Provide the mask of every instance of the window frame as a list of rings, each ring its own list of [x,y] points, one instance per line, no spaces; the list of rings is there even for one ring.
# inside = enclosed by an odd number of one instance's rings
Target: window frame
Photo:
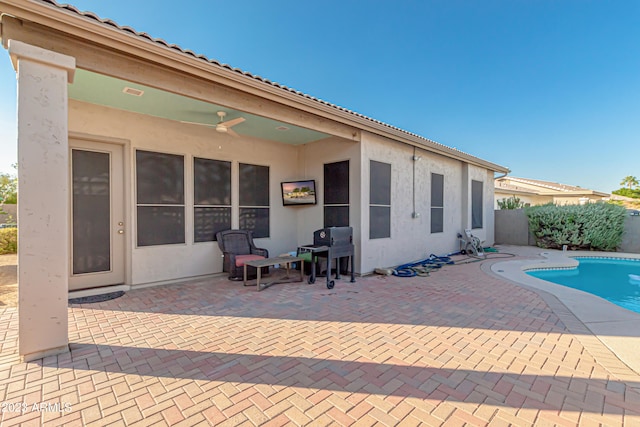
[[[239,228],[252,231],[254,238],[270,238],[270,215],[271,211],[270,202],[271,199],[270,194],[270,166],[239,162],[238,167],[238,220]],[[246,198],[243,187],[245,184],[243,181],[243,167],[252,167],[258,170],[262,168],[266,169],[266,177],[262,175],[261,179],[254,177],[253,182],[254,186],[257,184],[263,184],[266,180],[266,190],[259,195],[253,194],[254,200],[246,200]],[[264,215],[260,217],[258,215],[254,216],[254,220],[258,226],[248,227],[247,224],[248,218],[243,218],[244,214],[254,211],[256,214],[266,212],[266,221]],[[260,228],[258,222],[266,222],[266,234],[264,232],[265,230]],[[265,195],[266,193],[266,200],[258,200]],[[253,204],[242,202],[254,202]]]
[[[140,149],[136,149],[134,154],[135,162],[135,198],[136,248],[140,248],[153,246],[182,245],[186,244],[186,203],[185,154],[180,154]],[[177,198],[173,203],[168,196],[164,201],[161,194],[150,195],[141,193],[141,177],[143,161],[146,160],[142,156],[153,158],[154,154],[158,158],[182,160],[174,165],[178,167],[175,172],[180,172],[181,178],[181,188],[175,187]],[[148,219],[141,222],[141,215],[142,211],[152,211],[152,217],[160,223],[163,218],[171,223],[172,217],[177,218],[176,227],[173,231],[177,238],[172,240],[168,238],[163,240],[158,238],[158,233],[148,233],[152,228]],[[163,180],[148,176],[149,181],[159,182]],[[157,174],[159,170],[167,170],[156,166],[152,170]],[[156,215],[153,211],[164,210],[164,215]],[[175,212],[181,214],[176,216]],[[147,235],[142,236],[145,231]],[[165,229],[167,227],[157,227]]]
[[[431,234],[442,233],[444,232],[444,200],[445,178],[444,174],[440,174],[432,172],[431,175],[431,209],[430,230]],[[439,218],[439,223],[440,227],[435,227],[434,220],[436,213]],[[439,182],[439,188],[435,189],[435,185]],[[440,201],[436,196],[438,192],[440,196]],[[434,178],[439,177],[437,180]]]
[[[370,159],[369,168],[369,240],[391,238],[391,194],[392,172],[392,164],[378,161]],[[383,211],[387,214],[380,215]],[[382,175],[375,175],[377,173]]]
[[[325,163],[323,166],[323,227],[340,226],[350,226],[350,160],[343,160],[337,162]],[[330,170],[332,168],[339,169],[342,167],[346,167],[346,182],[341,181],[337,183],[331,180],[338,175]],[[344,193],[343,197],[336,199],[331,199],[334,195],[334,190],[340,185]],[[327,220],[337,218],[337,221],[329,221]]]
[[[229,161],[193,156],[193,243],[200,243],[217,241],[216,234],[219,231],[230,229],[232,228],[232,162]],[[221,196],[220,203],[212,203],[212,201],[202,198],[202,194],[199,194],[199,184],[212,185],[212,183],[199,181],[199,172],[201,168],[196,164],[200,162],[202,167],[207,165],[212,165],[224,166],[226,170],[221,173],[215,169],[208,172],[214,174],[218,173],[225,182],[221,184],[227,188],[226,194],[215,195],[212,197]],[[198,229],[198,223],[199,211],[214,211],[223,212],[228,220],[218,227],[216,222],[213,227],[213,235],[206,239],[199,237],[204,232]]]
[[[471,229],[482,229],[484,225],[484,211],[483,207],[484,199],[484,184],[482,181],[472,180],[471,183]],[[479,195],[476,193],[479,189]],[[479,223],[477,222],[479,219]]]

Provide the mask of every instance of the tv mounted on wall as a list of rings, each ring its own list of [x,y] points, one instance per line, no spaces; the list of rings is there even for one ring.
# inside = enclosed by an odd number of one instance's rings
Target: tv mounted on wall
[[[283,206],[315,205],[317,202],[315,180],[299,180],[297,181],[290,181],[281,183]]]

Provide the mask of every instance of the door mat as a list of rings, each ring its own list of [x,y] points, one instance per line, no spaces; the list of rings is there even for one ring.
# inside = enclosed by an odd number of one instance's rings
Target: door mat
[[[69,304],[82,304],[95,303],[102,302],[118,298],[124,295],[126,293],[123,291],[116,291],[118,292],[113,292],[105,294],[83,297],[77,298],[73,298],[68,300]]]

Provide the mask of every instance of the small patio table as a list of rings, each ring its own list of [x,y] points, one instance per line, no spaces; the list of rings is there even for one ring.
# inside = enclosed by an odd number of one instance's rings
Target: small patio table
[[[304,259],[297,256],[280,256],[278,257],[247,261],[244,265],[244,286],[247,286],[247,266],[251,266],[257,268],[257,275],[256,286],[258,291],[277,283],[288,283],[297,281],[302,283],[303,279],[304,265]],[[279,265],[277,264],[286,265],[286,276],[283,278],[289,280],[277,280],[266,284],[265,283],[261,289],[260,283],[261,277],[261,268],[264,267]],[[300,262],[301,266],[299,279],[290,279],[289,276],[291,264],[295,262]]]

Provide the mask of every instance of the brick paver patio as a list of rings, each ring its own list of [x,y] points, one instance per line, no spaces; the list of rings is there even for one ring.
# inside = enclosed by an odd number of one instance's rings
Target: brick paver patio
[[[355,284],[339,280],[331,291],[320,280],[314,285],[292,283],[273,286],[261,292],[221,279],[135,290],[113,301],[69,306],[71,353],[20,364],[16,356],[17,309],[1,308],[2,352],[0,359],[0,400],[3,404],[1,426],[26,425],[278,425],[445,425],[449,426],[556,425],[640,425],[640,375],[628,369],[557,302],[484,273],[480,262],[446,267],[428,277],[407,278],[385,277],[358,278]]]

